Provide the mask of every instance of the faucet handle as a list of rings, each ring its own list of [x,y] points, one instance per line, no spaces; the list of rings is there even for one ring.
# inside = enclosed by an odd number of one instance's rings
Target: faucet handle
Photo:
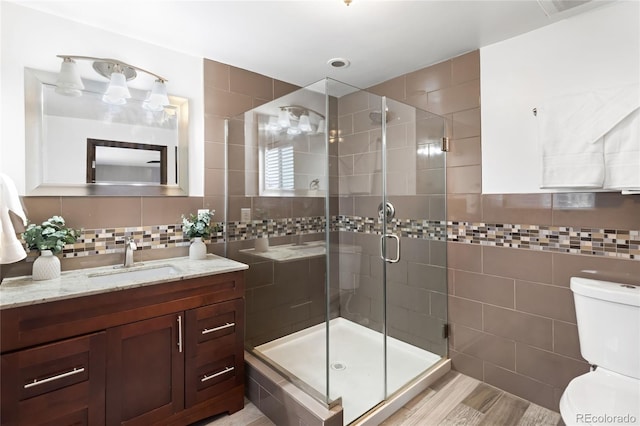
[[[129,248],[133,250],[136,250],[137,248],[137,246],[133,238],[134,237],[128,237],[127,241],[127,245],[129,245]]]

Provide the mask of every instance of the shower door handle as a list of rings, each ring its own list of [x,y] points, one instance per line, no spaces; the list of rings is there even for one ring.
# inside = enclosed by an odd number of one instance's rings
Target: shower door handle
[[[397,235],[393,234],[387,235],[382,235],[380,239],[380,255],[383,261],[390,263],[395,263],[399,262],[400,258],[400,239]],[[396,240],[396,254],[395,259],[391,259],[387,258],[384,248],[384,238],[392,238]]]

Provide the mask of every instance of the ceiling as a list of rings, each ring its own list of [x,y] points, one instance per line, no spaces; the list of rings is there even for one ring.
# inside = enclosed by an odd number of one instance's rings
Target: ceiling
[[[454,1],[355,0],[348,6],[341,0],[295,1],[259,1],[169,0],[157,1],[131,0],[35,1],[17,0],[16,3],[195,56],[208,58],[301,86],[305,86],[328,77],[362,88],[366,88],[389,79],[532,30],[607,3],[601,0],[589,2],[573,0],[539,0],[542,4],[578,6],[547,16],[537,0],[485,1]],[[348,59],[351,63],[349,67],[336,69],[329,66],[326,61],[336,57]]]

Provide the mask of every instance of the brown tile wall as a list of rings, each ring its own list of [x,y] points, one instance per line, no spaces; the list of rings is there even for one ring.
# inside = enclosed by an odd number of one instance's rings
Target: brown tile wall
[[[640,261],[629,260],[449,242],[447,247],[449,288],[448,313],[451,330],[449,346],[453,368],[546,407],[557,410],[560,396],[570,379],[589,370],[580,354],[573,297],[569,287],[569,277],[594,271],[597,277],[640,285]],[[640,196],[623,196],[617,193],[505,194],[481,195],[481,151],[480,128],[479,52],[475,51],[427,68],[401,76],[371,88],[375,92],[445,116],[452,148],[447,157],[447,217],[448,221],[569,226],[573,227],[640,230]]]
[[[248,264],[249,268],[245,276],[246,292],[246,319],[245,342],[248,346],[256,346],[322,322],[325,318],[326,303],[324,273],[326,263],[324,257],[318,257],[288,262],[276,262],[244,253],[240,250],[254,248],[255,240],[229,241],[227,257]],[[286,237],[269,238],[269,245],[289,244],[295,242],[296,237]],[[324,233],[318,233],[308,237],[304,240],[319,239],[324,238]]]
[[[99,229],[129,227],[144,227],[156,225],[179,224],[182,214],[195,213],[200,208],[213,208],[217,210],[214,220],[220,221],[220,214],[225,210],[212,206],[204,197],[126,197],[22,197],[28,218],[31,222],[39,224],[53,215],[63,215],[68,226],[78,229]],[[122,261],[123,253],[108,254],[61,259],[62,270],[68,270],[116,264]],[[188,247],[176,247],[171,249],[155,250],[139,250],[134,253],[135,262],[139,261],[188,255]],[[31,275],[32,261],[36,258],[30,255],[26,260],[2,267],[2,276]],[[211,247],[210,252],[218,252],[220,248]]]
[[[640,285],[640,261],[631,260],[455,243],[450,242],[448,247],[449,265],[449,320],[452,325],[450,352],[453,368],[556,411],[560,396],[571,379],[588,371],[588,365],[580,354],[573,295],[569,288],[570,276],[588,276]],[[514,194],[482,195],[479,199],[479,213],[472,213],[477,220],[486,223],[533,223],[543,225],[563,225],[615,229],[640,229],[640,198],[610,193],[574,193],[570,194]],[[501,341],[503,346],[498,358],[493,351]],[[463,220],[464,211],[455,213]]]

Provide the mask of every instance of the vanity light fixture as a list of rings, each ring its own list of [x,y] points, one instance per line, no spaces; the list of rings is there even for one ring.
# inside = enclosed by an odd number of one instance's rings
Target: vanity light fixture
[[[288,135],[308,134],[313,133],[319,134],[325,132],[325,117],[321,114],[311,109],[297,105],[289,105],[287,106],[281,106],[277,118],[274,116],[269,117],[269,120],[265,127],[265,129],[275,133],[285,130]],[[315,127],[315,132],[312,123],[318,123]],[[314,117],[313,121],[310,116]]]
[[[69,96],[81,96],[84,87],[77,68],[76,60],[84,60],[93,61],[92,67],[97,73],[110,80],[109,85],[102,98],[104,102],[115,105],[123,105],[131,96],[126,82],[137,77],[137,71],[148,74],[156,79],[151,90],[143,104],[144,108],[151,111],[160,111],[170,103],[167,94],[166,85],[167,79],[147,70],[117,60],[85,56],[69,55],[56,55],[63,60],[56,84],[56,93]]]
[[[316,133],[320,134],[324,134],[326,131],[326,123],[324,118],[323,118],[319,120],[317,128]]]
[[[144,108],[151,111],[160,111],[164,109],[164,106],[170,103],[167,93],[167,89],[164,81],[160,79],[156,79],[148,96],[143,105]]]
[[[62,95],[78,97],[82,95],[82,91],[84,87],[77,68],[76,62],[69,57],[64,57],[56,83],[56,87],[55,92]]]
[[[280,127],[286,129],[290,127],[291,123],[289,115],[289,111],[284,108],[281,108],[278,115],[278,120],[277,122]]]
[[[308,133],[312,131],[312,129],[308,113],[301,115],[299,121],[298,127],[301,132],[303,132]]]
[[[121,105],[126,103],[126,99],[132,98],[131,96],[126,83],[126,79],[119,66],[117,64],[110,76],[110,82],[106,92],[105,93],[102,98],[104,102],[115,105]]]

